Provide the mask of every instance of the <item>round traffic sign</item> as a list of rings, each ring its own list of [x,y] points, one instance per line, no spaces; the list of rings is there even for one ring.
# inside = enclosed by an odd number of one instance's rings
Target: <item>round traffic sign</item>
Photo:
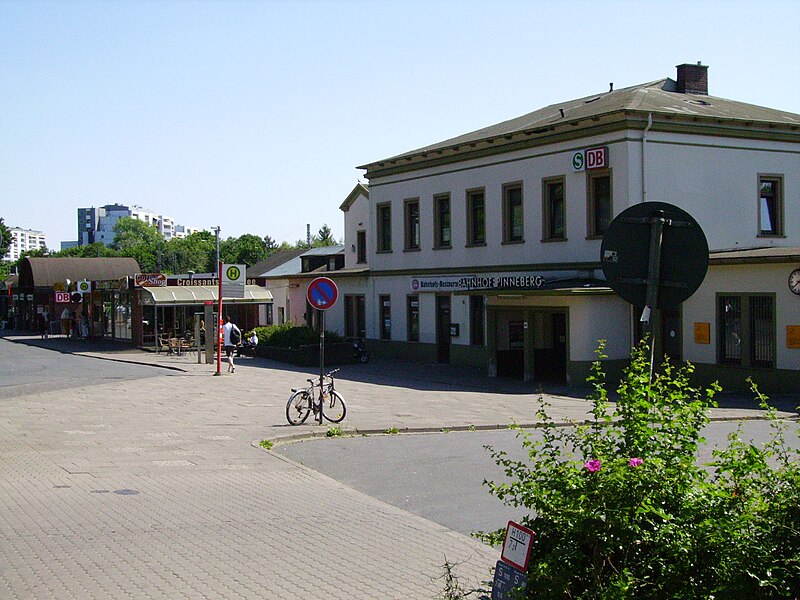
[[[604,233],[601,249],[602,268],[609,286],[626,301],[637,307],[644,307],[646,303],[650,264],[651,227],[655,219],[663,222],[658,278],[657,308],[674,308],[687,299],[697,290],[703,281],[708,268],[709,256],[708,244],[703,230],[694,218],[681,208],[664,202],[645,202],[628,207],[612,221]]]
[[[309,303],[314,307],[320,310],[326,310],[332,307],[336,302],[338,298],[338,289],[335,283],[330,279],[326,277],[318,277],[309,284],[307,291],[307,298]]]

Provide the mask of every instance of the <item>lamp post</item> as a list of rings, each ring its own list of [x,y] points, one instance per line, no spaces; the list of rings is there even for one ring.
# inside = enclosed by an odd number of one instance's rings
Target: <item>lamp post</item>
[[[217,366],[215,376],[221,376],[221,363],[222,341],[222,312],[223,308],[222,293],[222,264],[220,260],[220,247],[219,243],[220,227],[218,226],[214,229],[216,242],[216,259],[218,279],[218,311],[216,331],[217,335],[216,345],[217,351]]]

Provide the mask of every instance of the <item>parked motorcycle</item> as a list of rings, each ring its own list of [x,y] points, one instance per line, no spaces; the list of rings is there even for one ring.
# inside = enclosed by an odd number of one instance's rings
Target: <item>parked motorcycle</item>
[[[366,348],[365,344],[365,340],[362,338],[357,338],[353,340],[353,345],[354,357],[359,363],[366,364],[369,360],[369,354]]]

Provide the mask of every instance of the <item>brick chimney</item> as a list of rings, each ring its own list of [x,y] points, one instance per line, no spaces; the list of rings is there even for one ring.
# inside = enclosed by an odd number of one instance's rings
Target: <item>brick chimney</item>
[[[699,61],[696,65],[690,64],[682,64],[677,66],[677,88],[678,93],[694,94],[699,95],[708,95],[708,83],[707,74],[708,66],[704,66]]]

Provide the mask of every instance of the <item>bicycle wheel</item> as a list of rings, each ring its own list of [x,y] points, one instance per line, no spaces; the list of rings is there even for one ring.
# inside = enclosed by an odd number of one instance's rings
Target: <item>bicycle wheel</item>
[[[306,390],[299,390],[291,395],[286,406],[286,416],[290,425],[299,425],[305,422],[311,411],[311,397]]]
[[[346,405],[341,395],[334,390],[331,390],[328,399],[324,404],[323,415],[327,420],[333,423],[339,423],[346,417]]]

